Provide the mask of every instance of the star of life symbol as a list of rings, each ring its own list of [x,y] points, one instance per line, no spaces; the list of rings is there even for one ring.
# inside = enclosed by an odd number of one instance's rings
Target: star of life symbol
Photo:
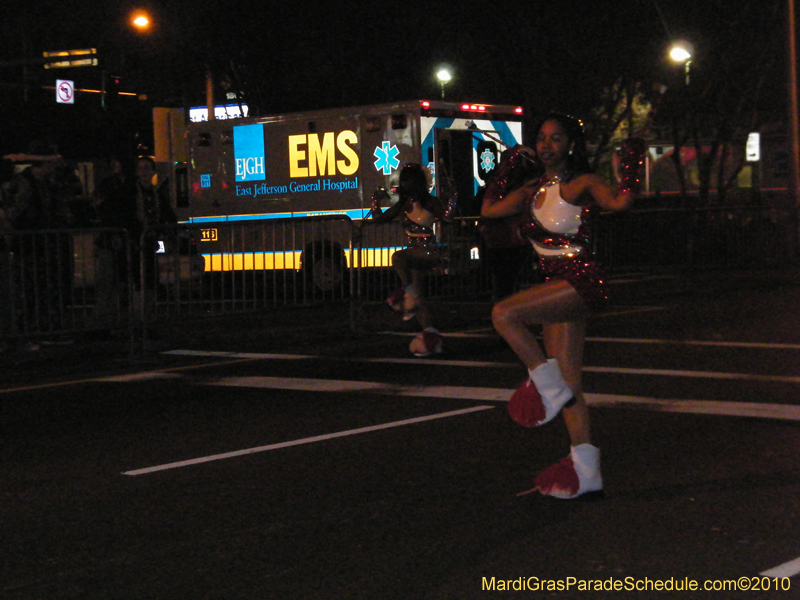
[[[481,165],[482,169],[486,172],[492,171],[495,167],[495,156],[494,152],[489,149],[485,149],[481,154]]]
[[[381,147],[375,147],[374,155],[377,159],[374,164],[377,171],[381,171],[385,175],[390,175],[392,171],[398,168],[400,164],[398,157],[399,151],[395,145],[391,145],[391,142],[383,141]]]

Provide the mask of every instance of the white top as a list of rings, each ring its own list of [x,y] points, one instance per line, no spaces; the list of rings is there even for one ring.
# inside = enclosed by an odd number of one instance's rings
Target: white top
[[[418,224],[429,228],[433,226],[435,219],[435,215],[429,211],[423,208],[420,202],[414,201],[412,205],[412,211],[405,213],[408,219]]]
[[[569,204],[560,196],[560,182],[549,185],[545,185],[538,193],[532,205],[533,214],[537,221],[548,231],[559,234],[572,235],[576,234],[581,226],[583,207]],[[541,206],[537,208],[538,201],[543,190],[546,197]]]
[[[537,193],[531,206],[534,218],[547,230],[555,234],[568,235],[573,235],[577,233],[582,223],[583,207],[569,204],[560,195],[560,181],[546,183]],[[554,248],[542,246],[534,241],[533,245],[538,254],[545,256],[570,256],[581,251],[580,249],[567,246],[560,248]],[[544,194],[544,201],[537,207],[542,194]]]

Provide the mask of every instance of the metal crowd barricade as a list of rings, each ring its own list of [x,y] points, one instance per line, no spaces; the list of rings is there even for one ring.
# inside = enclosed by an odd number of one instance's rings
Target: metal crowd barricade
[[[381,302],[401,283],[392,266],[392,254],[406,246],[401,223],[352,222],[348,217],[332,217],[216,222],[212,237],[205,225],[175,225],[147,229],[135,245],[125,229],[70,229],[4,232],[0,237],[0,343],[12,345],[19,341],[52,342],[87,332],[116,330],[132,342],[140,328],[191,318],[262,311],[278,307],[307,306],[330,302],[349,303],[351,320],[362,303]],[[718,207],[710,208],[635,209],[621,213],[599,215],[596,222],[596,252],[611,276],[628,271],[671,271],[788,266],[798,258],[797,217],[791,210],[755,207]],[[491,289],[477,217],[437,225],[442,258],[428,280],[428,295],[439,299],[478,299],[488,296]],[[538,279],[534,263],[520,271],[521,287]]]
[[[346,301],[351,295],[352,223],[347,216],[283,219],[269,219],[216,222],[211,226],[191,224],[153,227],[142,234],[142,289],[150,293],[141,310],[142,321],[149,322],[256,311],[276,307],[310,305],[322,302]]]
[[[399,286],[399,279],[392,268],[392,254],[405,247],[405,235],[401,224],[395,221],[380,224],[370,220],[364,220],[358,224],[354,239],[354,252],[352,264],[354,271],[354,286],[360,302],[375,302],[384,300],[391,291]]]
[[[436,224],[436,232],[442,258],[427,279],[428,296],[439,298],[466,298],[480,296],[490,290],[490,278],[480,258],[482,246],[477,219],[471,218]],[[356,256],[354,262],[356,286],[360,300],[367,302],[383,301],[391,291],[400,285],[400,281],[392,266],[392,254],[406,247],[406,239],[401,223],[397,221],[382,223],[367,220],[362,222],[354,241]]]
[[[130,306],[125,279],[131,270],[126,231],[116,229],[53,229],[30,231],[6,231],[0,238],[0,338],[11,347],[22,341],[28,345],[71,343],[75,335],[95,330],[126,328],[130,322]],[[117,250],[110,250],[113,238]],[[100,299],[102,292],[109,294]],[[109,301],[102,305],[102,299]]]
[[[479,299],[489,296],[492,290],[492,277],[485,257],[486,249],[480,230],[480,218],[470,217],[437,224],[436,232],[442,258],[428,279],[428,297],[443,299]],[[362,230],[362,236],[355,238],[360,260],[356,262],[358,287],[362,299],[366,301],[383,301],[388,293],[399,286],[399,279],[391,268],[391,257],[394,252],[405,247],[405,236],[400,222],[380,223],[365,221]],[[524,287],[538,280],[535,260],[522,265],[517,275],[517,287]]]

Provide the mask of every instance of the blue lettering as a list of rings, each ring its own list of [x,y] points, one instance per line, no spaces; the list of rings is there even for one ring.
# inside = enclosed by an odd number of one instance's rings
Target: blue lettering
[[[358,177],[356,177],[352,179],[346,179],[342,181],[334,181],[327,179],[322,182],[322,188],[325,190],[335,190],[341,192],[348,189],[358,189]]]
[[[237,185],[237,196],[242,195],[246,195],[254,197],[275,194],[284,194],[288,192],[287,186],[271,186],[265,183],[255,184],[249,188],[243,188]]]
[[[320,182],[319,179],[316,183],[306,184],[300,184],[293,180],[289,187],[290,191],[298,193],[300,192],[321,191]]]

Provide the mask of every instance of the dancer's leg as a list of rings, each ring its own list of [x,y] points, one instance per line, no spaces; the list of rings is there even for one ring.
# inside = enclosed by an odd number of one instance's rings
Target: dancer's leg
[[[492,316],[493,323],[497,331],[506,341],[521,361],[531,370],[546,362],[546,357],[538,341],[529,328],[531,325],[564,322],[584,319],[588,309],[583,300],[571,285],[565,281],[556,280],[534,286],[505,299],[494,306]]]
[[[544,341],[547,354],[557,360],[563,377],[575,397],[575,402],[563,408],[564,419],[573,446],[591,442],[591,438],[589,412],[582,389],[582,373],[586,323],[585,319],[563,323],[545,324],[543,329]]]

